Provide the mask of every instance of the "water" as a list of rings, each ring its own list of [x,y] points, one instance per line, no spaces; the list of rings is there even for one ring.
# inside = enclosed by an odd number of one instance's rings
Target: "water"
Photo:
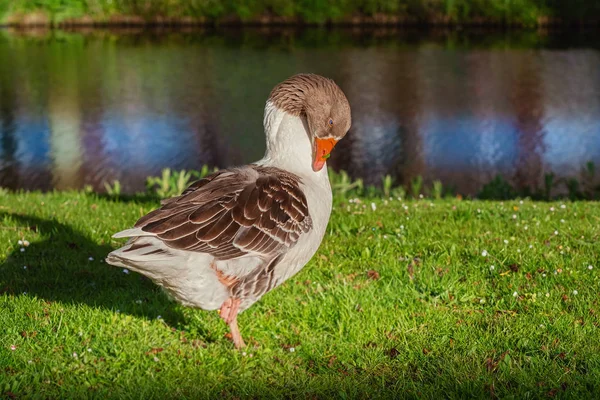
[[[125,192],[142,191],[146,176],[159,175],[162,168],[198,169],[204,164],[223,167],[255,161],[263,155],[265,147],[262,126],[263,105],[273,85],[297,72],[314,72],[333,78],[345,91],[353,110],[353,125],[349,134],[337,147],[328,164],[377,185],[387,173],[404,185],[420,174],[427,183],[437,179],[460,194],[474,194],[499,173],[517,187],[541,187],[545,173],[552,172],[559,177],[578,177],[588,160],[600,166],[600,55],[597,38],[584,32],[574,36],[529,33],[517,34],[461,33],[384,30],[318,30],[247,29],[214,31],[141,31],[137,30],[68,32],[0,32],[0,186],[42,190],[80,188],[89,185],[101,192],[105,182],[120,181]]]

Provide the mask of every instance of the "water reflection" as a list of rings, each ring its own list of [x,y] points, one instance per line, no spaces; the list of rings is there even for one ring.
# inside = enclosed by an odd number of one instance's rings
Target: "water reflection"
[[[32,34],[0,33],[0,186],[44,190],[90,186],[103,191],[103,183],[119,179],[128,193],[143,190],[145,176],[159,174],[162,168],[199,168],[203,165],[228,166],[256,160],[263,155],[262,110],[271,87],[293,73],[309,71],[333,77],[345,91],[353,108],[353,128],[331,158],[331,165],[376,184],[388,173],[404,185],[420,174],[426,181],[439,180],[463,194],[474,194],[499,172],[520,188],[542,186],[544,174],[551,171],[560,176],[577,176],[587,161],[600,162],[600,53],[587,42],[589,36],[569,39],[531,34],[493,35],[403,32],[395,30],[272,30],[147,32],[143,31],[36,32]]]

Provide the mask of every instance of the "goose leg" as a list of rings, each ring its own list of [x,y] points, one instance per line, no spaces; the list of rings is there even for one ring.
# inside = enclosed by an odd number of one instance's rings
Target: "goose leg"
[[[229,326],[233,341],[236,348],[238,349],[246,346],[241,336],[237,323],[237,316],[241,300],[236,298],[228,298],[222,305],[219,311],[221,317]]]

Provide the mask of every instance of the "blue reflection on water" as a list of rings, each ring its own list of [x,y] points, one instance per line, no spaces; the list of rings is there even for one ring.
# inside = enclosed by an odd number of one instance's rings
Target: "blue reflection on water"
[[[383,176],[390,173],[399,183],[407,183],[420,174],[428,181],[439,179],[462,194],[474,194],[498,173],[519,187],[534,187],[543,184],[544,174],[551,172],[559,176],[578,177],[589,160],[600,166],[600,53],[594,49],[539,50],[504,47],[490,48],[451,48],[425,42],[408,45],[392,35],[387,41],[366,46],[347,39],[329,42],[331,35],[321,36],[322,44],[249,45],[241,38],[206,37],[200,34],[148,39],[144,34],[136,37],[68,34],[41,40],[4,34],[0,36],[0,58],[8,61],[0,66],[0,186],[31,189],[78,188],[88,184],[101,191],[105,183],[118,179],[128,193],[143,190],[146,176],[160,174],[161,168],[198,169],[204,164],[223,167],[255,161],[263,152],[262,111],[271,86],[293,73],[310,71],[333,77],[345,91],[352,105],[353,125],[350,133],[336,148],[329,165],[346,170],[370,183],[380,183]]]

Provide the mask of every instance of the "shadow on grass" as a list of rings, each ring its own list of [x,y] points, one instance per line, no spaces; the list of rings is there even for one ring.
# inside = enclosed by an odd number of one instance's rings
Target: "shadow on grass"
[[[82,304],[92,307],[153,319],[161,316],[168,325],[179,328],[185,327],[186,322],[181,312],[171,300],[150,280],[136,273],[126,273],[121,269],[105,263],[104,258],[113,248],[108,244],[97,244],[85,235],[68,225],[55,221],[28,215],[2,212],[0,219],[6,221],[4,228],[35,232],[44,240],[32,242],[23,252],[18,245],[0,267],[0,293],[25,294],[49,301],[67,304]],[[205,336],[207,330],[200,326],[194,326],[199,336]],[[194,325],[202,322],[195,319]]]

